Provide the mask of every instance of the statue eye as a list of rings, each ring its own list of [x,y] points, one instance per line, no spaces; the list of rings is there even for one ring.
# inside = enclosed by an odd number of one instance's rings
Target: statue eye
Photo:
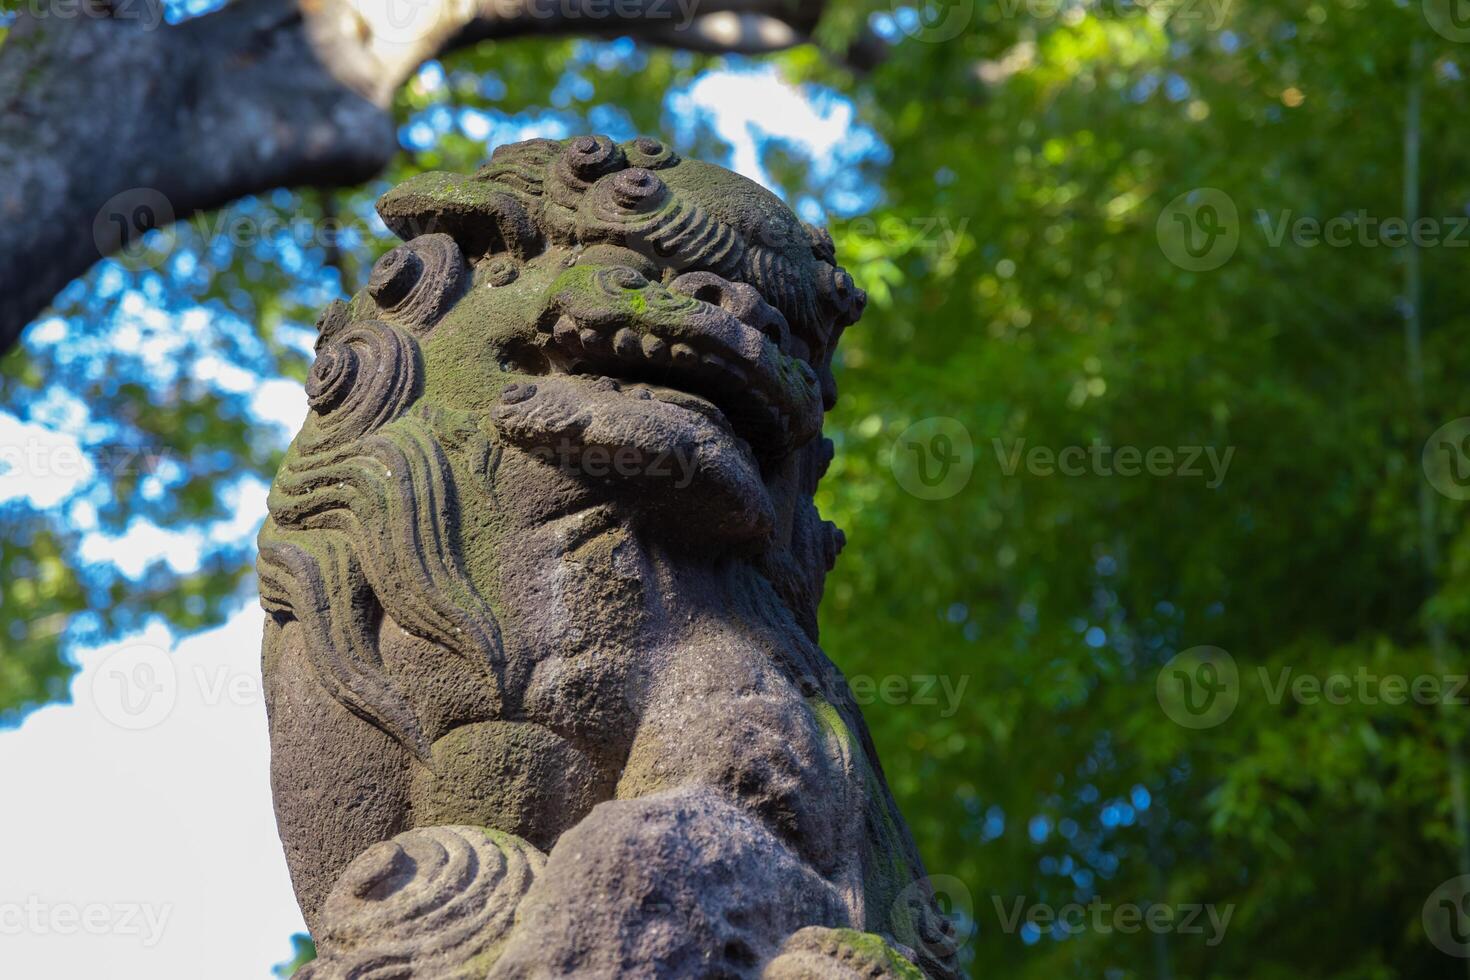
[[[662,278],[661,268],[651,257],[627,247],[608,243],[600,243],[589,246],[581,252],[578,258],[578,265],[589,265],[632,268],[649,280],[657,281]]]
[[[498,287],[508,285],[516,280],[519,274],[519,265],[514,259],[507,255],[497,255],[487,259],[480,265],[482,278],[490,287]]]
[[[375,301],[384,308],[392,308],[402,302],[408,295],[422,274],[423,266],[421,259],[406,245],[400,245],[383,255],[373,266],[368,288]]]
[[[619,207],[629,211],[647,211],[655,208],[662,203],[667,194],[667,187],[659,177],[651,171],[643,168],[634,168],[617,173],[609,178],[612,197]]]

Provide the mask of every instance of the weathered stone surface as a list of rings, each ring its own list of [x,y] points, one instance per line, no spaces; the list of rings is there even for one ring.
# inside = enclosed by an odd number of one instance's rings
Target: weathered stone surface
[[[446,980],[482,980],[511,933],[516,912],[546,857],[515,836],[468,826],[436,826],[406,832],[393,840],[376,844],[355,860],[332,889],[320,914],[321,957],[298,974],[298,980],[321,980],[333,977],[396,976],[434,977]]]
[[[311,977],[896,977],[956,975],[948,934],[845,682],[816,644],[816,608],[842,534],[818,516],[811,496],[833,455],[820,421],[837,396],[830,363],[840,331],[859,317],[865,299],[835,262],[831,241],[758,186],[721,168],[683,160],[652,138],[618,144],[602,136],[503,146],[476,175],[424,174],[385,195],[378,209],[405,243],[381,259],[366,291],[325,311],[308,392],[312,413],[278,474],[260,541],[261,600],[269,613],[264,648],[278,820],[300,902],[323,954]]]

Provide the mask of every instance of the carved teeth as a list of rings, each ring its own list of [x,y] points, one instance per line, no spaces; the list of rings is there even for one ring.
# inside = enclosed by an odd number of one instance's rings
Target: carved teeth
[[[628,359],[634,359],[640,357],[643,351],[637,333],[627,328],[623,328],[618,330],[613,339],[613,348],[621,356]]]
[[[772,390],[772,371],[787,359],[763,336],[760,345],[731,348],[719,337],[711,338],[712,351],[688,342],[674,341],[631,327],[597,329],[580,326],[570,315],[563,315],[550,328],[551,338],[566,353],[552,362],[565,362],[562,370],[572,374],[618,375],[615,360],[628,366],[635,375],[646,366],[661,367],[670,366],[687,373],[692,388],[677,386],[699,398],[719,404],[734,419],[738,419],[767,435],[788,434],[796,417],[788,412],[782,388]],[[797,387],[811,388],[815,381],[815,371],[798,357],[795,366]],[[639,388],[622,389],[638,399],[663,399],[658,393]],[[618,390],[605,381],[597,383],[600,390]]]
[[[577,326],[571,318],[563,316],[556,323],[553,331],[555,339],[564,346],[580,346]]]
[[[537,388],[535,384],[511,383],[502,390],[500,397],[501,402],[505,404],[515,404],[526,400],[535,395]]]
[[[644,336],[641,341],[641,347],[644,355],[649,361],[660,364],[667,363],[669,358],[669,351],[667,343],[659,337],[650,334]]]

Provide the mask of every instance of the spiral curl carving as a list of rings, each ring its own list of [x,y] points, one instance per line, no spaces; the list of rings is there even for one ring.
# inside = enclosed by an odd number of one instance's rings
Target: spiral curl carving
[[[296,975],[307,980],[484,980],[512,926],[518,904],[544,865],[545,857],[530,844],[512,835],[470,826],[439,826],[412,830],[368,849],[348,866],[328,896],[323,909],[318,959]]]
[[[433,734],[424,732],[409,702],[383,670],[372,619],[361,611],[376,602],[406,631],[437,643],[485,670],[486,683],[498,687],[502,653],[498,623],[462,566],[455,535],[458,504],[453,474],[443,444],[454,420],[427,410],[409,411],[421,390],[421,356],[414,338],[382,321],[359,321],[338,329],[321,346],[307,386],[312,413],[277,476],[268,500],[271,518],[261,532],[258,566],[264,607],[275,614],[293,616],[307,635],[312,669],[343,707],[391,735],[424,760]]]
[[[366,320],[342,327],[321,345],[308,379],[307,394],[312,413],[294,447],[296,453],[307,459],[330,453],[398,418],[419,394],[422,373],[418,345],[410,336],[382,321]]]

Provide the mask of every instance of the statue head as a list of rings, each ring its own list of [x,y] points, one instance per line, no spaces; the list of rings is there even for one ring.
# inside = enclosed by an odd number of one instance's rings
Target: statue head
[[[643,137],[620,145],[601,135],[535,141],[500,147],[475,175],[423,173],[386,194],[377,205],[386,224],[406,242],[378,260],[366,291],[324,323],[324,343],[354,320],[378,320],[399,329],[421,346],[426,365],[423,397],[469,412],[492,412],[504,440],[585,483],[598,484],[651,511],[701,521],[704,532],[768,544],[793,493],[810,493],[815,479],[792,462],[804,448],[819,472],[830,454],[819,438],[822,414],[837,398],[830,364],[838,335],[860,315],[865,298],[835,261],[828,234],[802,222],[774,195],[736,173],[679,157],[657,140]]]
[[[421,174],[386,194],[377,206],[403,240],[375,264],[367,288],[324,312],[307,390],[311,413],[282,462],[259,541],[276,805],[303,908],[328,952],[316,976],[348,976],[348,964],[421,958],[422,976],[449,976],[444,960],[468,955],[482,977],[486,957],[512,923],[548,913],[518,910],[532,875],[552,866],[568,833],[568,867],[692,883],[652,912],[648,896],[566,920],[580,948],[587,922],[665,935],[660,917],[730,905],[775,911],[748,915],[753,945],[682,936],[683,949],[702,944],[750,970],[758,947],[773,955],[771,976],[827,974],[836,960],[866,975],[914,975],[881,939],[824,926],[851,920],[911,944],[937,919],[922,869],[873,760],[859,714],[816,642],[816,604],[842,538],[811,500],[833,445],[820,436],[824,413],[835,401],[832,352],[843,329],[859,317],[865,296],[835,263],[832,242],[758,185],[716,166],[681,160],[656,139],[618,144],[600,135],[501,147],[475,175]],[[686,830],[691,841],[720,840],[740,849],[694,876],[690,851],[667,845]],[[552,913],[523,935],[524,955],[539,955],[559,911],[587,904],[548,899]],[[780,888],[762,875],[770,859],[787,862]],[[733,915],[700,912],[696,919],[735,930]]]

